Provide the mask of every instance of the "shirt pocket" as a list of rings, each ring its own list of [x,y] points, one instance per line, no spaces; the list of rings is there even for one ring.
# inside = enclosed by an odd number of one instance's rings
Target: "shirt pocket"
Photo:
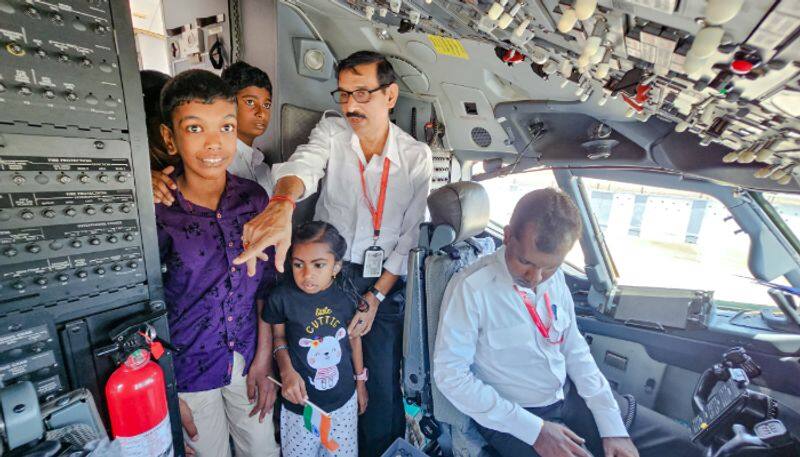
[[[552,323],[549,336],[549,342],[557,342],[561,343],[567,332],[571,323],[569,316],[565,311],[563,314],[559,314],[557,319]]]
[[[533,354],[531,347],[533,340],[533,336],[528,325],[523,324],[510,327],[503,327],[487,330],[486,335],[487,344],[489,348],[489,353],[485,355],[490,359],[490,363],[496,364],[498,366],[516,366],[528,364]]]

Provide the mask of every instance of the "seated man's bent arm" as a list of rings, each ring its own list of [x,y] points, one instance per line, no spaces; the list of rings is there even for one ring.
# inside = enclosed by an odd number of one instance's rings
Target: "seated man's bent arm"
[[[589,347],[584,338],[578,330],[573,301],[571,295],[563,277],[563,273],[559,272],[559,280],[563,285],[560,301],[570,314],[570,327],[565,331],[564,340],[561,350],[565,357],[567,374],[574,384],[580,396],[584,399],[594,418],[601,437],[627,437],[628,433],[624,425],[619,407],[612,393],[609,383],[597,366]]]
[[[474,293],[467,285],[457,279],[449,283],[444,298],[435,347],[434,358],[434,377],[438,388],[456,408],[473,419],[484,427],[509,434],[530,445],[536,441],[543,425],[543,420],[515,403],[502,398],[496,390],[475,377],[470,368],[473,362],[478,339],[481,311],[473,299]]]
[[[323,117],[311,132],[308,143],[298,146],[286,162],[275,164],[272,169],[273,180],[277,183],[275,195],[279,195],[278,186],[285,177],[293,176],[303,182],[303,192],[295,197],[299,200],[316,193],[319,180],[324,176],[331,149],[331,138],[335,128],[334,122]]]

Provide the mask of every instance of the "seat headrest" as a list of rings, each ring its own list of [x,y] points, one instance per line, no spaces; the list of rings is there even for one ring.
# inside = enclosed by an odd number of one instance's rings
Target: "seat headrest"
[[[468,181],[451,183],[432,192],[428,197],[427,202],[433,225],[438,226],[444,224],[448,225],[454,229],[456,234],[454,242],[462,241],[470,237],[478,235],[485,230],[489,221],[490,213],[489,199],[486,190],[479,183]]]

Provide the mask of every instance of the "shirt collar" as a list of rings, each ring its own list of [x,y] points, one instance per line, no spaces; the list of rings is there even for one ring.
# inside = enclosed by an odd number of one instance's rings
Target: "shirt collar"
[[[214,214],[215,212],[207,208],[194,204],[185,198],[179,188],[176,188],[173,192],[179,205],[184,212],[194,214]],[[219,202],[217,211],[224,211],[230,208],[233,195],[234,195],[235,185],[233,182],[232,175],[228,172],[226,172],[226,183],[221,197]],[[174,179],[177,179],[178,175],[174,174],[173,173]]]
[[[262,162],[264,158],[263,153],[257,149],[249,146],[240,139],[237,138],[237,155],[250,164]]]
[[[241,139],[237,138],[237,152],[241,154],[244,154],[248,156],[252,154],[253,148],[242,141]]]
[[[385,145],[381,154],[382,157],[386,157],[397,166],[400,166],[399,156],[397,142],[397,137],[399,128],[391,122],[389,124],[389,131]],[[351,145],[355,151],[361,151],[363,155],[358,137],[354,131],[347,124],[351,131]]]

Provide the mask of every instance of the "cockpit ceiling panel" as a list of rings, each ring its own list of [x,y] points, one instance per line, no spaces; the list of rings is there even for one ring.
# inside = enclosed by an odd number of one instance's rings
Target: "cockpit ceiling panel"
[[[349,12],[357,19],[400,34],[414,34],[417,42],[428,35],[455,39],[469,50],[471,41],[495,48],[496,58],[506,66],[505,73],[491,70],[493,82],[507,80],[524,89],[526,84],[519,82],[519,68],[530,68],[527,78],[540,80],[545,88],[555,84],[570,92],[571,99],[610,107],[621,106],[632,123],[657,117],[672,123],[677,131],[697,134],[700,145],[720,144],[732,150],[722,163],[761,164],[757,177],[788,184],[799,174],[800,124],[797,105],[800,92],[800,0],[382,0],[332,0],[328,2],[295,0],[299,4],[333,5],[338,13]],[[421,65],[430,79],[430,95],[441,96],[440,83],[468,84],[456,75],[450,80],[437,78],[430,66],[443,65],[432,60],[429,51],[426,57],[407,52],[413,62]],[[476,74],[495,64],[485,57],[472,63]],[[490,90],[500,99],[490,98],[493,107],[508,91]],[[556,99],[564,100],[563,91],[551,90]]]

